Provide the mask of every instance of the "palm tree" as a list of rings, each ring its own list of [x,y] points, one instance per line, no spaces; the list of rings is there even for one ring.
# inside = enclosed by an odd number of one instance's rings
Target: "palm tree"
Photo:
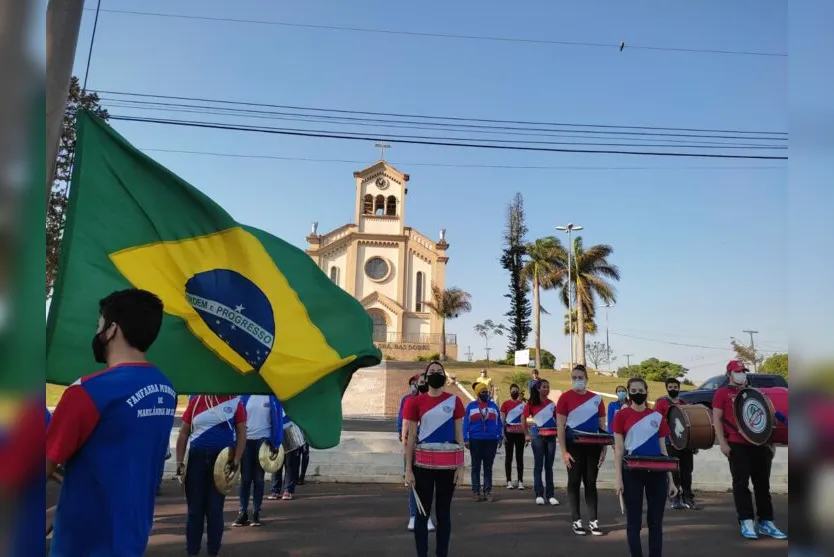
[[[620,273],[618,267],[608,262],[608,258],[613,252],[613,247],[606,244],[595,245],[586,250],[583,246],[582,238],[578,236],[574,240],[574,253],[572,263],[571,281],[575,295],[577,318],[576,332],[577,336],[578,362],[586,366],[585,346],[586,321],[593,318],[597,298],[606,303],[616,303],[615,287],[605,279],[620,280]],[[570,307],[568,296],[569,288],[562,288],[562,300],[565,307]]]
[[[577,353],[578,337],[578,325],[577,318],[578,312],[574,309],[570,315],[566,312],[564,316],[564,327],[563,331],[566,336],[573,334],[574,353]],[[588,334],[594,335],[599,331],[595,322],[593,311],[588,312],[587,307],[584,312],[585,318],[585,332]]]
[[[547,236],[525,246],[526,259],[522,271],[522,277],[531,283],[533,290],[533,307],[535,343],[535,362],[536,368],[540,367],[541,336],[540,332],[542,309],[540,299],[540,289],[547,290],[560,287],[566,272],[567,253],[558,238],[554,236]]]
[[[465,313],[471,311],[471,295],[467,292],[459,288],[455,287],[445,290],[441,290],[436,284],[432,284],[432,300],[423,303],[434,313],[441,319],[441,348],[440,357],[441,361],[447,360],[446,351],[446,319],[452,319],[458,317],[461,313]]]

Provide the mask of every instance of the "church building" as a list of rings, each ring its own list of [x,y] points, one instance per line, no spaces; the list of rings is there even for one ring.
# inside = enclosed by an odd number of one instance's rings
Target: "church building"
[[[308,246],[307,252],[332,281],[359,300],[373,320],[373,340],[387,358],[408,360],[440,352],[441,321],[424,302],[432,300],[432,284],[445,289],[446,250],[450,247],[445,238],[445,230],[441,230],[437,242],[405,224],[407,188],[409,177],[384,161],[380,161],[366,169],[355,172],[355,201],[354,222],[319,235],[316,222],[307,238]],[[457,359],[456,335],[447,334],[447,354],[449,358]]]

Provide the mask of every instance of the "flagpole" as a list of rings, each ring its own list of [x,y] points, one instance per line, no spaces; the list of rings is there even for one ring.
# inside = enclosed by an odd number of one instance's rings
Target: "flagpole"
[[[46,17],[46,148],[46,162],[47,168],[46,179],[47,207],[55,173],[62,124],[76,51],[84,4],[84,0],[49,0]]]

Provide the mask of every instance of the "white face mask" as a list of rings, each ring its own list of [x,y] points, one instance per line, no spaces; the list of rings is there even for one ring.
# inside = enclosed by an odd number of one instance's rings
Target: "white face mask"
[[[573,380],[572,385],[573,389],[578,390],[584,390],[586,386],[586,381],[584,380]]]
[[[733,382],[740,385],[746,383],[747,374],[744,372],[734,372],[730,375],[732,375]]]

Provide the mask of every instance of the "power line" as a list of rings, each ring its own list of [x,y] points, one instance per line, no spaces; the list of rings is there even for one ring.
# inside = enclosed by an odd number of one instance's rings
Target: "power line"
[[[669,341],[644,337],[625,334],[611,331],[611,334],[622,337],[670,345],[705,349],[727,351],[733,351],[732,347],[722,347],[702,345],[678,342]],[[760,352],[777,353],[777,351],[768,351],[760,350]]]
[[[273,20],[262,20],[204,16],[139,11],[106,9],[100,11],[118,14],[181,19],[212,22],[250,24],[349,32],[367,33],[434,38],[534,44],[561,46],[589,47],[621,50],[623,42],[611,43],[554,40],[513,37],[505,37],[397,30],[343,26],[299,23]],[[624,47],[628,49],[669,52],[768,57],[787,57],[787,53],[757,51],[671,47],[634,44],[627,43]]]
[[[497,169],[530,170],[564,170],[571,171],[602,170],[609,171],[650,170],[654,171],[711,170],[771,170],[775,169],[784,170],[785,166],[696,166],[674,167],[636,166],[558,166],[536,165],[508,165],[445,163],[431,162],[399,162],[391,161],[392,165],[426,167]],[[330,159],[233,153],[157,148],[139,148],[145,152],[159,152],[179,154],[212,156],[233,158],[274,160],[298,162],[333,163],[366,165],[372,161],[364,160]]]
[[[613,149],[577,149],[499,144],[470,143],[474,141],[484,142],[489,140],[448,138],[413,139],[408,136],[398,136],[386,135],[386,141],[407,144],[501,150],[596,154],[616,154],[621,155],[732,159],[769,160],[787,160],[788,156],[762,155],[750,155],[719,153],[697,153],[642,151],[629,151]],[[242,131],[301,137],[324,138],[372,142],[379,141],[378,137],[326,130],[308,130],[232,125],[215,122],[202,122],[110,115],[111,120],[129,121],[232,131]]]
[[[693,128],[588,124],[497,119],[426,115],[422,114],[396,113],[298,106],[220,99],[167,95],[99,90],[98,95],[114,95],[132,97],[161,99],[231,105],[306,111],[372,116],[383,116],[397,118],[416,118],[434,120],[445,122],[475,122],[497,124],[510,124],[547,127],[592,128],[610,130],[614,129],[631,130],[642,130],[707,133],[713,134],[720,133],[747,134],[781,136],[764,138],[708,136],[712,138],[787,141],[788,132],[777,132],[725,129]],[[572,132],[593,133],[588,130],[566,130]],[[595,132],[599,133],[611,133],[623,134],[627,132]],[[120,99],[126,103],[129,99]]]

